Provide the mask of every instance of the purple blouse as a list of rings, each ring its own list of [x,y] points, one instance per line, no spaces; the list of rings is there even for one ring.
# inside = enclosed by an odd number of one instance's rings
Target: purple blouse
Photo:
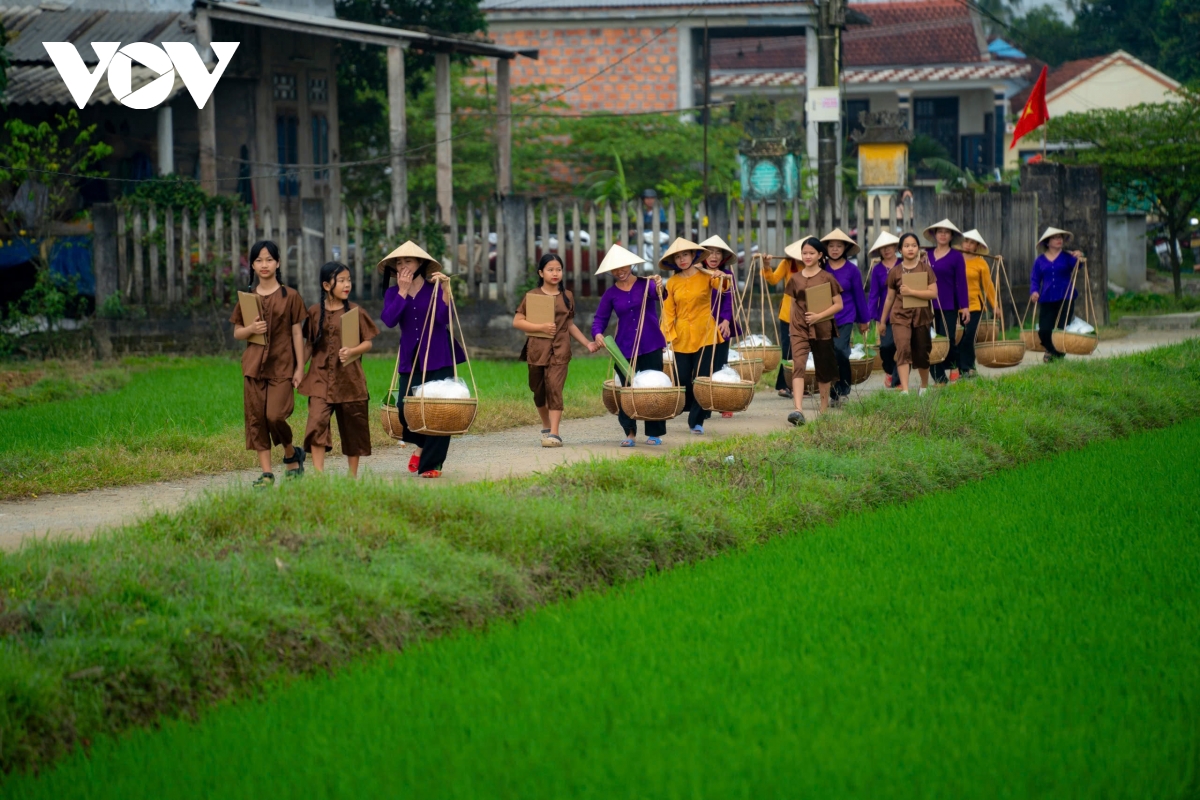
[[[731,289],[718,293],[715,289],[711,291],[710,309],[712,310],[715,319],[719,322],[723,320],[730,322],[730,338],[734,339],[742,337],[741,328],[733,314],[733,303],[732,290],[736,283],[731,270],[724,265],[719,270],[731,278]]]
[[[934,248],[926,248],[930,265],[934,273],[939,295],[933,304],[934,309],[955,311],[969,307],[965,260],[962,252],[951,248],[948,254],[940,259],[935,259]]]
[[[400,325],[400,339],[398,373],[406,374],[414,370],[414,357],[417,372],[431,371],[452,366],[455,362],[462,363],[465,359],[465,354],[456,340],[451,354],[451,335],[448,329],[450,318],[450,307],[440,300],[436,303],[433,316],[432,335],[424,338],[426,319],[435,286],[434,282],[426,281],[414,297],[401,296],[398,287],[387,287],[380,319],[389,329]],[[428,351],[428,364],[424,363]]]
[[[592,337],[604,334],[608,326],[612,313],[616,312],[618,324],[614,338],[622,354],[628,359],[632,359],[639,319],[642,315],[643,300],[648,300],[638,355],[642,355],[666,347],[666,341],[661,331],[653,286],[647,295],[645,278],[638,278],[629,291],[623,291],[614,284],[605,291],[601,298],[592,323]]]
[[[833,319],[838,326],[854,324],[866,324],[869,320],[867,314],[868,308],[861,275],[856,262],[847,260],[840,269],[828,269],[829,273],[837,280],[842,289],[843,308]]]
[[[1072,275],[1077,262],[1075,256],[1064,250],[1052,262],[1044,253],[1039,255],[1035,261],[1031,274],[1031,293],[1039,292],[1039,303],[1060,302],[1065,299],[1070,286]],[[1079,295],[1077,290],[1072,297]]]
[[[883,308],[887,294],[887,278],[890,268],[881,261],[874,264],[869,275],[869,289],[867,305],[869,310],[869,315],[872,320],[877,321],[881,318]]]

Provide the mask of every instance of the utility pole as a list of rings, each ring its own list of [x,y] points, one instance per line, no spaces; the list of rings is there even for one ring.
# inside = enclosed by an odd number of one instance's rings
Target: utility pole
[[[708,140],[711,111],[710,104],[711,66],[710,44],[708,20],[706,16],[705,22],[703,46],[704,68],[703,118],[704,124],[703,159],[703,201],[705,205],[705,214],[707,217],[708,191]]]
[[[846,0],[820,0],[818,11],[818,87],[823,88],[835,88],[839,87],[840,47],[840,35],[845,24]],[[837,122],[818,122],[818,200],[822,219],[834,219],[836,204],[836,192],[838,155]]]

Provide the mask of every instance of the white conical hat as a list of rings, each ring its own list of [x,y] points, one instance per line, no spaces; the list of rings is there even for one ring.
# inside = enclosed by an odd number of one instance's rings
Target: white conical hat
[[[714,235],[700,242],[700,247],[710,250],[719,250],[726,254],[726,260],[732,257],[736,257],[736,253],[719,235]]]
[[[886,246],[899,246],[899,238],[889,231],[883,230],[880,233],[868,252],[869,257],[875,255],[877,251]]]
[[[836,228],[824,237],[821,237],[821,241],[826,244],[832,241],[842,242],[845,246],[843,257],[848,259],[857,255],[859,248],[858,244],[839,228]]]
[[[429,274],[442,270],[441,265],[416,243],[409,240],[395,249],[377,264],[378,271],[382,274],[389,270],[395,270],[397,261],[401,258],[408,257],[420,259],[430,263],[425,272]]]
[[[659,266],[663,269],[677,269],[673,262],[673,257],[679,253],[691,251],[703,252],[704,248],[697,244],[683,237],[678,237],[670,246],[659,259]]]
[[[814,236],[806,236],[785,246],[784,251],[786,256],[792,260],[796,265],[800,265],[802,261],[802,247],[806,242],[813,241],[817,243],[819,252],[823,255],[825,255],[824,244],[821,240]]]
[[[1060,235],[1064,237],[1064,245],[1073,237],[1072,233],[1066,230],[1051,226],[1045,229],[1045,231],[1039,239],[1037,243],[1039,247],[1045,248],[1048,239],[1056,235]]]
[[[978,245],[975,254],[980,255],[988,255],[989,249],[980,232],[975,228],[963,233],[963,240],[969,239]]]
[[[597,275],[609,272],[621,268],[646,262],[643,258],[618,244],[613,244],[596,270]]]
[[[951,244],[961,240],[962,232],[947,218],[926,227],[923,232],[924,238],[928,241],[936,243],[936,239],[933,234],[936,229],[943,228],[952,232]]]

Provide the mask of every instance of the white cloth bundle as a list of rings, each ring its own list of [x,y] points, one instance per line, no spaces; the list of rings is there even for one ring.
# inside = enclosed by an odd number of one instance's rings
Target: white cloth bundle
[[[424,397],[428,399],[470,399],[470,392],[468,386],[461,378],[449,378],[426,382],[414,388],[413,395],[417,397]]]
[[[939,335],[937,332],[935,327],[931,327],[930,331],[931,337],[931,339],[935,339],[939,337]]]
[[[754,347],[773,346],[771,340],[764,335],[752,334],[741,340],[737,345],[739,347]]]
[[[661,371],[653,370],[645,370],[635,373],[632,383],[633,388],[668,388],[673,385],[670,376]]]
[[[668,348],[664,348],[662,352],[663,352],[663,358],[664,364],[669,363],[674,363],[675,360],[673,351]]]
[[[855,344],[850,351],[849,357],[853,360],[860,360],[866,358],[865,345],[861,344]]]
[[[806,364],[806,371],[815,371],[815,363],[814,358],[812,353],[809,353]]]
[[[727,361],[731,362],[743,360],[740,354],[737,350],[731,348],[728,352]]]
[[[1080,317],[1075,316],[1065,328],[1066,333],[1081,334],[1091,334],[1095,332],[1095,328]]]
[[[727,366],[715,372],[712,376],[713,382],[732,383],[736,383],[741,382],[741,377],[738,372]]]

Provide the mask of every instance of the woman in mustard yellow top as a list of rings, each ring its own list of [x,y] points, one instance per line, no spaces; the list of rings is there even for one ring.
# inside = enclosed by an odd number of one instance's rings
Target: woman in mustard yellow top
[[[685,387],[686,405],[689,429],[698,434],[703,434],[703,423],[712,413],[700,408],[693,395],[693,380],[697,377],[707,377],[725,364],[715,363],[715,345],[725,341],[718,330],[711,303],[711,291],[723,289],[724,279],[699,267],[706,250],[688,240],[679,238],[666,250],[659,263],[661,269],[675,271],[666,284],[666,294],[661,322],[662,333],[674,352],[676,370],[681,384]]]
[[[792,359],[790,344],[790,326],[791,298],[785,294],[782,298],[777,323],[778,341],[781,348],[782,360]],[[764,259],[762,273],[766,280],[773,285],[787,282],[791,275],[799,271],[802,265],[797,265],[792,259],[783,258],[773,270],[770,265],[771,258],[768,254]],[[775,387],[779,396],[789,398],[793,397],[791,388],[784,379],[784,368],[781,362]]]
[[[961,377],[975,377],[976,371],[975,338],[984,307],[983,302],[985,296],[995,316],[998,303],[988,264],[981,256],[989,254],[988,246],[976,228],[964,233],[960,248],[963,252],[966,266],[966,275],[970,318],[964,330],[963,338],[958,348],[958,365]]]

